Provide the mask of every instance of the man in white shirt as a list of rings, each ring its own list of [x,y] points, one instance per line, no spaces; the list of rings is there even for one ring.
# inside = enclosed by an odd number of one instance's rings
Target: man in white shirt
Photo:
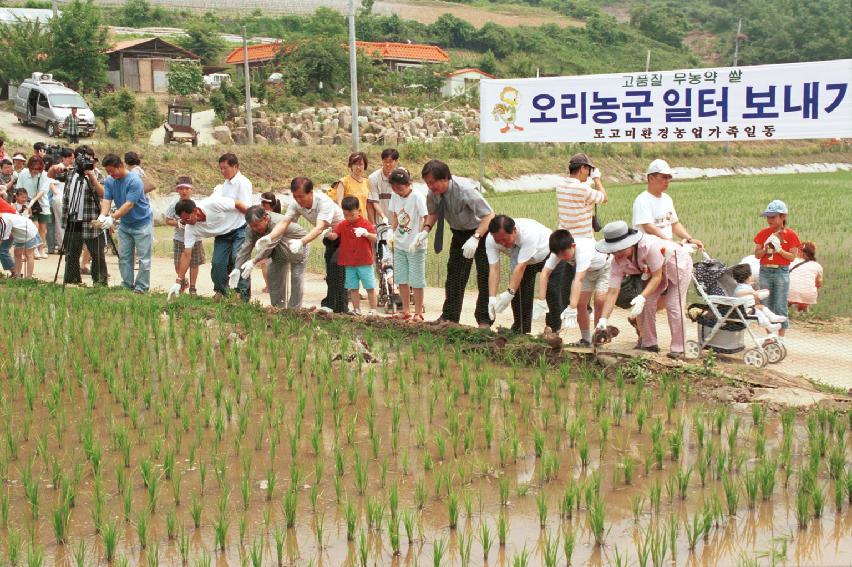
[[[638,195],[634,201],[632,211],[632,224],[634,229],[663,240],[673,240],[674,236],[681,238],[681,243],[688,243],[693,244],[699,249],[703,249],[703,244],[699,240],[692,238],[681,222],[677,214],[671,197],[665,193],[672,178],[672,170],[667,162],[661,159],[655,159],[649,166],[646,173],[647,179],[647,189]]]
[[[579,326],[581,331],[581,340],[569,346],[591,347],[592,329],[587,308],[590,300],[594,296],[595,323],[599,317],[605,303],[608,289],[611,264],[611,257],[595,250],[595,240],[587,238],[579,238],[575,240],[569,231],[560,229],[553,232],[549,240],[550,255],[546,260],[541,279],[539,293],[534,305],[533,318],[537,319],[548,313],[548,325],[552,328],[572,328]],[[550,308],[550,301],[546,302],[544,298],[549,298],[551,291],[551,275],[560,263],[570,263],[574,265],[575,274],[571,288],[569,303],[559,316],[561,320],[558,327],[554,327],[550,322],[555,314]]]
[[[389,209],[393,193],[389,179],[390,174],[398,167],[399,159],[399,152],[393,148],[386,148],[381,152],[382,167],[370,174],[368,178],[369,193],[368,198],[368,213],[369,219],[374,225],[379,223],[376,221],[385,218]]]
[[[291,182],[290,191],[293,199],[289,205],[281,222],[277,223],[269,234],[258,239],[255,246],[259,252],[275,245],[284,236],[288,226],[300,217],[304,217],[314,228],[301,238],[290,240],[288,246],[292,254],[297,254],[308,244],[322,235],[325,248],[327,294],[320,304],[326,310],[341,314],[347,310],[348,297],[345,287],[345,269],[337,264],[339,240],[330,240],[324,237],[327,232],[337,226],[343,219],[343,210],[325,194],[315,192],[312,180],[306,177],[296,177]]]
[[[235,225],[231,231],[215,236],[212,262],[212,271],[216,273],[221,282],[214,277],[214,287],[217,293],[224,295],[228,293],[228,279],[237,266],[236,260],[245,239],[246,225],[244,215],[247,208],[251,206],[253,189],[252,184],[239,170],[239,162],[237,156],[231,152],[221,155],[218,162],[219,168],[225,181],[213,189],[212,197],[222,197],[231,199],[235,202],[236,210],[233,214]],[[237,289],[244,300],[248,300],[250,296],[250,281],[239,281]],[[223,285],[224,289],[217,288],[219,284]],[[224,270],[224,277],[220,270]]]
[[[505,215],[497,215],[490,221],[485,245],[489,268],[489,315],[493,321],[498,313],[503,311],[511,303],[514,319],[512,330],[523,333],[529,333],[531,329],[532,313],[536,274],[542,271],[546,259],[549,254],[549,238],[552,231],[540,223],[531,219],[513,219]],[[497,292],[500,280],[500,253],[510,256],[511,272],[507,289],[499,294]]]
[[[241,211],[245,211],[245,204],[228,197],[212,196],[197,202],[189,199],[179,201],[175,206],[175,213],[185,226],[184,244],[185,248],[176,268],[177,278],[176,282],[169,291],[169,298],[179,295],[191,263],[192,249],[196,242],[205,238],[223,238],[229,242],[235,242],[234,234],[239,230],[245,231],[245,218]],[[223,297],[229,293],[229,278],[234,278],[234,271],[239,281],[235,286],[244,300],[248,300],[249,296],[248,280],[240,278],[240,270],[233,268],[237,258],[221,254],[217,257],[215,247],[210,276],[214,285],[215,297]],[[243,238],[239,238],[240,246]],[[239,247],[234,250],[239,253]]]

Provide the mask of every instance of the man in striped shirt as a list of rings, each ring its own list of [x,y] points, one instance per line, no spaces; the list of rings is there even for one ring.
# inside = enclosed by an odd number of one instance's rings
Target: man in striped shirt
[[[592,223],[595,204],[606,203],[608,198],[599,176],[593,176],[595,169],[586,154],[580,153],[572,156],[569,162],[569,178],[556,188],[559,221],[558,228],[568,230],[574,238],[594,238]],[[594,184],[594,189],[591,185],[590,178]]]
[[[608,198],[596,169],[585,153],[578,153],[571,157],[568,164],[569,178],[559,185],[556,189],[558,212],[558,229],[568,230],[574,239],[586,238],[594,240],[594,231],[591,225],[597,203],[606,203]],[[569,305],[570,293],[574,275],[574,267],[566,262],[560,262],[551,275],[551,280],[555,282],[555,294],[559,299],[558,309],[562,310]],[[561,328],[561,322],[557,312],[552,312],[546,323],[555,332]],[[583,310],[587,306],[577,306]]]

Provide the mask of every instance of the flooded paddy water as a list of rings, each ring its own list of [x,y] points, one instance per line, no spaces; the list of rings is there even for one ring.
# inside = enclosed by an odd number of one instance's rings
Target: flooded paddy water
[[[11,298],[15,288],[0,287],[1,320],[19,322],[21,334],[3,347],[0,437],[0,564],[57,565],[566,565],[758,565],[849,565],[852,557],[852,474],[849,461],[849,408],[825,406],[803,413],[770,411],[763,405],[714,403],[707,384],[723,382],[698,368],[653,373],[639,360],[606,370],[589,362],[543,356],[528,342],[491,347],[491,335],[457,330],[411,333],[389,327],[266,313],[258,308],[191,300],[167,307],[160,300],[92,290],[60,292],[41,285],[39,316]]]

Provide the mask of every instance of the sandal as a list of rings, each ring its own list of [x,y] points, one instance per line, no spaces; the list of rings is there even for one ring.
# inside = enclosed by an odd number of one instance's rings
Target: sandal
[[[425,322],[425,320],[423,314],[417,314],[412,316],[410,320],[413,322],[417,322],[421,323]]]
[[[413,316],[409,313],[405,313],[399,312],[389,317],[392,319],[397,320],[401,320],[405,321],[411,319],[412,317]]]

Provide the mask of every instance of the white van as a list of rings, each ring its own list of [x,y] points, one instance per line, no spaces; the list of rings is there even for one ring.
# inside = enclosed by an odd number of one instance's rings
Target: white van
[[[20,123],[27,125],[34,125],[44,128],[49,136],[62,136],[65,118],[71,113],[71,107],[76,107],[79,120],[79,132],[81,136],[92,135],[95,130],[95,116],[82,96],[75,91],[54,80],[51,74],[40,73],[36,72],[28,79],[24,80],[18,88],[15,100],[15,113]]]

